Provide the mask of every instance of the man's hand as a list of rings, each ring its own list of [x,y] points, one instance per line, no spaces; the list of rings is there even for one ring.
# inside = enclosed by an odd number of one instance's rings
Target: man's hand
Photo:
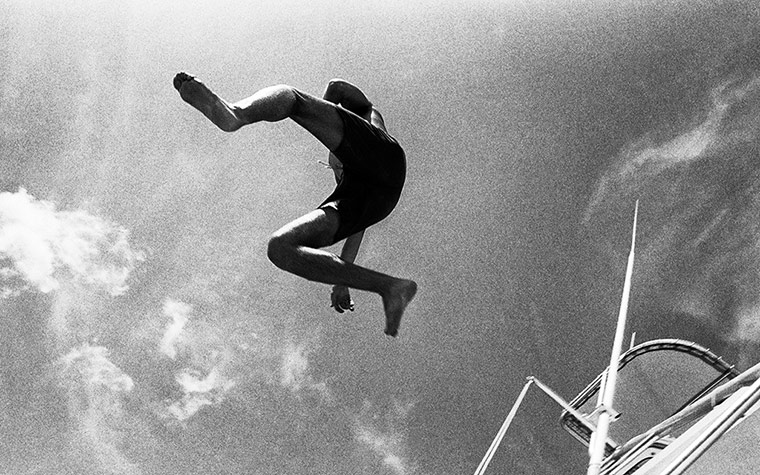
[[[342,313],[347,310],[354,311],[354,303],[351,298],[348,287],[344,286],[334,285],[331,294],[331,305],[338,313]]]

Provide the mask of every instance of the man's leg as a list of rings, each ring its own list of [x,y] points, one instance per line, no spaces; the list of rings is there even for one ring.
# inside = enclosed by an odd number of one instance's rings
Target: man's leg
[[[307,130],[332,151],[339,146],[343,136],[343,122],[335,109],[336,105],[300,91],[290,86],[284,85],[271,86],[260,90],[250,97],[234,103],[229,103],[218,96],[202,83],[186,73],[178,73],[174,79],[174,85],[183,100],[200,111],[223,131],[232,132],[246,125],[262,121],[274,122],[290,118]]]
[[[318,249],[332,244],[332,238],[339,227],[339,215],[333,210],[318,209],[286,225],[274,234],[269,243],[268,256],[275,265],[282,269],[309,280],[334,285],[343,285],[351,288],[373,292],[381,296],[386,316],[386,333],[392,336],[396,335],[403,312],[416,293],[417,285],[413,281],[397,278],[350,263],[329,252]]]

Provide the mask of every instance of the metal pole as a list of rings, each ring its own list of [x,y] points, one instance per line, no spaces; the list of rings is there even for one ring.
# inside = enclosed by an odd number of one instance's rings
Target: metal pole
[[[612,353],[604,387],[600,389],[602,393],[602,405],[597,423],[597,431],[592,435],[589,447],[590,456],[587,475],[598,475],[602,465],[610,420],[609,410],[613,405],[616,380],[618,371],[619,360],[622,350],[633,269],[638,209],[638,199],[635,205],[630,253],[629,253],[624,286],[618,318]]]
[[[528,379],[517,399],[489,448],[481,462],[477,468],[474,475],[482,475],[486,469],[512,421],[530,386],[533,382],[533,378],[528,378]]]
[[[587,420],[585,415],[582,414],[574,408],[550,388],[533,376],[529,376],[527,381],[504,422],[475,472],[474,475],[483,475],[491,460],[495,452],[498,448],[508,428],[512,422],[531,384],[534,384],[552,399],[566,411],[572,415],[591,432],[595,432],[597,428],[594,424]],[[606,439],[611,445],[618,445],[614,440]]]

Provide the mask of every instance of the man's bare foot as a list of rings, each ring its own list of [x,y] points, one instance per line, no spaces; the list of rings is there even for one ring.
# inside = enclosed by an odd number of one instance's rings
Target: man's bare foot
[[[230,132],[237,130],[245,124],[235,113],[232,107],[214,93],[202,83],[192,76],[183,72],[179,72],[175,77],[173,81],[174,86],[179,92],[182,99],[189,104],[201,112],[223,131]]]
[[[407,306],[413,299],[417,291],[417,285],[414,281],[408,280],[399,280],[391,289],[387,296],[383,296],[383,301],[386,317],[386,323],[385,334],[394,337],[397,335],[402,315]]]

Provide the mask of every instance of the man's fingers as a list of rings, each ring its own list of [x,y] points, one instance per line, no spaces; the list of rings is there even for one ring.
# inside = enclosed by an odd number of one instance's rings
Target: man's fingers
[[[349,299],[347,300],[343,300],[341,301],[335,306],[337,311],[338,310],[341,314],[345,310],[355,311],[354,310],[354,306],[353,302]]]
[[[343,313],[347,310],[354,312],[354,303],[351,298],[347,291],[340,291],[341,289],[336,290],[336,287],[331,294],[331,307],[335,308],[338,313]]]

